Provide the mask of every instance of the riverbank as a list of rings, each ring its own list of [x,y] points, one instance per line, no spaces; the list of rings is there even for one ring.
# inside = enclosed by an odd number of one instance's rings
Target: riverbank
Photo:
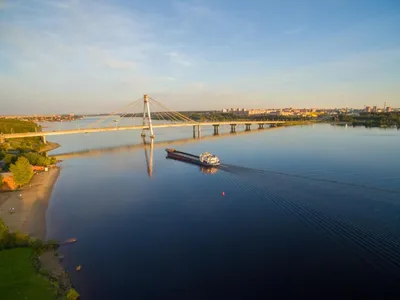
[[[56,167],[46,172],[42,172],[35,175],[34,176],[29,184],[17,190],[0,193],[0,217],[9,228],[11,232],[20,231],[38,239],[44,240],[46,236],[46,213],[52,190],[60,172],[60,168]],[[15,212],[11,214],[9,212],[9,208],[14,208]]]
[[[41,299],[58,299],[67,295],[70,299],[77,299],[79,295],[72,287],[68,276],[61,264],[57,252],[53,249],[48,249],[42,253],[37,257],[32,258],[32,250],[35,248],[25,247],[5,250],[1,252],[0,259],[0,265],[7,265],[6,261],[8,256],[12,257],[14,255],[22,267],[16,269],[13,262],[7,270],[8,275],[18,274],[14,276],[9,281],[1,280],[5,283],[0,288],[4,289],[1,293],[11,297],[6,299],[16,299],[15,296],[29,296],[28,298],[38,299],[39,294]],[[52,191],[60,173],[60,168],[56,167],[46,172],[42,172],[35,175],[29,184],[17,190],[0,193],[0,217],[11,232],[19,231],[39,240],[44,241],[46,237],[46,214]],[[16,290],[14,286],[18,285],[14,279],[18,277],[18,284],[23,283],[23,286]],[[12,207],[16,210],[11,215],[8,211]],[[0,273],[0,277],[6,278],[6,274]],[[24,269],[24,273],[19,275],[20,269]],[[32,259],[37,262],[32,264]],[[34,282],[31,282],[32,278],[34,278]],[[44,276],[48,280],[43,279]]]

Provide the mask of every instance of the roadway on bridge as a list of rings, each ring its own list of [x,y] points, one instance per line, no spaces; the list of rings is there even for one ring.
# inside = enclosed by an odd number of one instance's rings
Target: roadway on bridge
[[[8,134],[3,134],[1,138],[8,139],[16,138],[33,137],[37,137],[50,136],[61,135],[80,134],[100,132],[120,131],[129,130],[149,130],[150,126],[136,125],[131,126],[119,126],[109,127],[89,128],[69,130],[65,130],[51,131],[18,133]],[[229,122],[211,122],[193,123],[189,123],[162,124],[152,125],[153,129],[162,128],[172,128],[181,127],[202,126],[229,125],[264,124],[281,124],[286,123],[283,121],[233,121]]]

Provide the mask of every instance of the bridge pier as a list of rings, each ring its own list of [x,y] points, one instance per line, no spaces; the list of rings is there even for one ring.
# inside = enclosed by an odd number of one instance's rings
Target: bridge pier
[[[41,139],[44,144],[48,143],[47,142],[46,136],[41,136]]]
[[[250,131],[251,129],[251,124],[245,124],[246,128],[245,131]]]
[[[262,123],[260,123],[258,129],[264,129],[264,124]]]
[[[231,128],[231,132],[230,130],[231,133],[236,133],[236,125],[238,124],[230,124]]]
[[[219,124],[212,125],[214,126],[214,135],[218,135],[219,133]]]
[[[197,132],[197,137],[200,138],[201,134],[201,132],[200,125],[193,125],[193,138],[196,138],[196,130]]]

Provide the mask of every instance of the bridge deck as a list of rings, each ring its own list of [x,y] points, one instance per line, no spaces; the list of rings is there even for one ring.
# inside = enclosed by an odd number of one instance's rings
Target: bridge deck
[[[4,134],[0,137],[7,139],[18,138],[31,137],[60,135],[77,134],[112,131],[133,130],[138,130],[149,129],[149,126],[137,125],[130,126],[117,126],[113,127],[93,128],[80,129],[68,130],[62,130],[45,132],[32,132],[24,133]],[[182,123],[161,124],[153,125],[152,128],[168,128],[179,127],[202,126],[225,125],[237,124],[235,125],[246,124],[279,124],[286,123],[283,121],[240,121],[220,122],[216,122]]]

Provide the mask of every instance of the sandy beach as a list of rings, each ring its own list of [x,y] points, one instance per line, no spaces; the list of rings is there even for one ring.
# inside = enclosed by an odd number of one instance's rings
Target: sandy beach
[[[55,183],[59,175],[60,169],[57,167],[46,172],[42,172],[34,175],[30,183],[18,190],[9,192],[0,193],[0,217],[12,232],[18,230],[40,239],[44,240],[46,236],[46,213],[52,190]],[[15,208],[15,212],[11,214],[8,210],[13,207]]]

